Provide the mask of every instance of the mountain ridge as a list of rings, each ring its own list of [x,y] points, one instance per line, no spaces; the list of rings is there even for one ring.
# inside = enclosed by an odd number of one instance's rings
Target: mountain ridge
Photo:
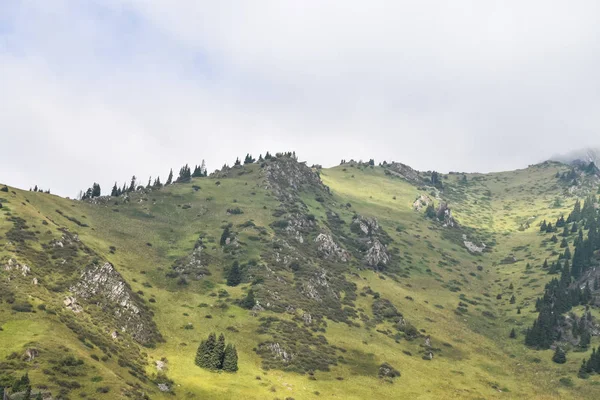
[[[288,152],[266,160],[225,168],[207,177],[197,177],[156,190],[145,188],[119,196],[77,201],[9,188],[0,192],[2,210],[0,264],[16,263],[22,267],[2,270],[3,285],[14,294],[13,302],[1,302],[0,334],[9,337],[0,385],[29,370],[32,382],[59,397],[84,393],[98,397],[122,396],[162,398],[170,390],[178,397],[206,395],[212,398],[314,398],[335,394],[350,398],[393,398],[410,395],[426,398],[519,398],[544,398],[558,393],[566,397],[594,396],[594,386],[576,378],[578,364],[590,354],[568,351],[566,367],[556,368],[543,351],[530,350],[522,343],[523,330],[535,320],[533,299],[543,293],[543,283],[551,278],[541,266],[544,259],[560,249],[539,232],[537,224],[569,212],[576,198],[597,192],[598,180],[581,169],[564,179],[573,169],[563,164],[544,163],[516,171],[486,174],[443,174],[407,170],[399,164],[346,163],[329,169],[309,168]],[[211,373],[193,365],[197,344],[212,331],[223,332],[239,353],[239,369],[235,376]],[[110,296],[114,286],[120,286],[159,330],[155,340],[137,345],[129,328],[118,327],[120,317],[128,320],[121,296]],[[111,267],[117,273],[109,290],[71,290],[78,277],[90,282],[112,276]],[[85,375],[67,379],[72,368],[60,356],[61,345],[83,363]],[[62,339],[39,333],[24,342],[13,335],[17,332],[34,332],[44,326],[64,332]],[[242,283],[229,287],[225,279],[237,261]],[[19,352],[35,348],[37,361],[20,361]],[[512,340],[502,321],[518,329],[520,340]],[[429,377],[435,376],[440,387],[422,390]],[[256,301],[251,310],[243,308],[251,290]],[[532,377],[531,383],[519,381],[521,373]],[[36,312],[16,311],[15,303]],[[570,383],[556,383],[556,373]],[[507,302],[508,293],[516,297],[515,304]],[[535,269],[526,269],[525,263],[536,263]],[[24,277],[22,264],[30,268]]]

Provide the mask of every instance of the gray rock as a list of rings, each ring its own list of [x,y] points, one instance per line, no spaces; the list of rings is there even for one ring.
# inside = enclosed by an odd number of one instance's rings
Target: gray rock
[[[339,261],[343,262],[347,262],[350,258],[349,252],[344,249],[336,243],[331,235],[323,233],[320,233],[315,239],[314,241],[317,245],[317,249],[322,257],[326,259]]]
[[[78,298],[93,302],[101,307],[113,316],[121,331],[127,332],[137,341],[143,344],[162,339],[149,313],[141,301],[110,263],[106,262],[101,265],[94,264],[84,270],[78,283],[70,289]],[[65,299],[65,305],[72,307],[77,304],[74,297]]]

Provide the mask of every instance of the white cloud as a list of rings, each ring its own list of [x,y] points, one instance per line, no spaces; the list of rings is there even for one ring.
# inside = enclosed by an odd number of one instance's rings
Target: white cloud
[[[0,159],[1,180],[23,188],[38,184],[68,196],[98,180],[106,191],[115,178],[122,181],[133,175],[166,175],[169,168],[206,159],[212,170],[247,153],[293,149],[309,162],[330,165],[342,158],[396,159],[422,169],[486,171],[522,167],[564,149],[595,144],[599,125],[600,87],[600,27],[595,23],[600,7],[594,0],[565,3],[542,1],[511,2],[373,1],[218,1],[110,0],[84,3],[66,0],[51,2],[9,0],[7,7],[0,7],[0,124],[3,148],[12,149]]]

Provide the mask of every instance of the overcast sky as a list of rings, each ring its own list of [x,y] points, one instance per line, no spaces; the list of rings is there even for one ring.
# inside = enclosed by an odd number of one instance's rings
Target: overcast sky
[[[305,0],[301,1],[99,0],[0,0],[0,182],[23,188],[38,185],[69,197],[97,181],[106,192],[116,179],[121,183],[135,174],[144,182],[158,174],[164,182],[169,169],[206,160],[210,172],[247,154],[295,150],[303,161],[331,166],[346,158],[400,161],[422,170],[494,171],[524,167],[562,151],[600,144],[600,1],[409,1]]]

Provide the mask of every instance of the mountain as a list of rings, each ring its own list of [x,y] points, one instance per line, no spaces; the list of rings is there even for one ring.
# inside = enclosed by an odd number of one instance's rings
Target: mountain
[[[308,167],[289,152],[221,169],[208,176],[192,177],[184,167],[178,183],[126,191],[118,196],[95,196],[81,201],[0,185],[0,385],[15,399],[30,386],[33,396],[41,393],[47,398],[113,398],[308,399],[330,398],[357,399],[550,399],[594,399],[600,396],[600,374],[594,371],[600,337],[600,294],[598,260],[598,191],[600,179],[585,169],[551,161],[515,171],[485,174],[421,172],[400,163],[346,162],[332,168]]]
[[[561,162],[566,164],[581,163],[589,164],[591,162],[595,163],[596,165],[600,165],[600,148],[584,148],[567,153],[563,154],[555,155],[549,159],[555,161]]]

